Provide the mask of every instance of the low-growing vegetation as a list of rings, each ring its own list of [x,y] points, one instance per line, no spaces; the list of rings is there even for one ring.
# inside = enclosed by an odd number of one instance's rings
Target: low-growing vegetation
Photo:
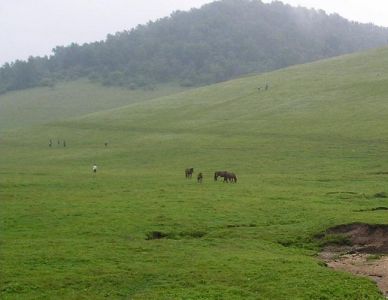
[[[382,225],[387,223],[386,211],[369,209],[388,206],[387,198],[372,196],[387,189],[387,178],[378,173],[388,170],[387,141],[388,49],[382,49],[363,54],[353,55],[240,79],[130,105],[69,120],[16,130],[2,131],[0,139],[0,297],[6,299],[317,299],[384,299],[373,280],[328,268],[318,257],[323,245],[315,235],[338,225],[358,223]],[[232,170],[239,176],[236,185],[215,181],[213,177],[216,170]],[[348,244],[346,238],[333,236],[324,243]],[[195,167],[192,179],[185,179],[186,167]],[[269,90],[258,91],[257,86],[269,82]],[[203,184],[196,183],[197,172],[203,173]],[[96,174],[91,170],[94,165],[99,166]],[[66,147],[56,142],[66,140]]]

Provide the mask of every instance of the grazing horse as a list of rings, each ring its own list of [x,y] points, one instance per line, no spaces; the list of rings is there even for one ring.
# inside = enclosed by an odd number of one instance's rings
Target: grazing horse
[[[187,168],[185,171],[185,177],[187,178],[191,178],[194,171],[194,168]]]
[[[202,183],[203,177],[202,173],[200,172],[197,177],[197,181],[198,183]]]
[[[225,182],[225,176],[227,172],[225,171],[216,171],[214,174],[214,181],[217,181],[218,177],[223,177]]]
[[[234,173],[228,172],[226,174],[225,180],[233,183],[237,183],[237,177]]]
[[[237,178],[235,174],[230,172],[224,171],[216,171],[214,175],[214,180],[217,181],[218,177],[220,177],[224,178],[224,182],[232,182],[237,183]]]

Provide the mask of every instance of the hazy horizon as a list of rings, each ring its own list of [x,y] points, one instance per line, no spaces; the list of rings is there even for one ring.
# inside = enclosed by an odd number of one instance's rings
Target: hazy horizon
[[[14,1],[0,0],[0,38],[3,43],[0,49],[0,65],[20,59],[24,60],[31,56],[39,56],[50,55],[53,48],[57,46],[65,46],[74,42],[80,44],[97,41],[105,39],[107,34],[112,34],[116,32],[130,29],[140,24],[144,24],[149,21],[168,16],[175,10],[187,10],[215,1],[209,0],[187,0],[183,1],[175,0],[166,1],[154,0],[143,1],[139,0],[133,0],[130,4],[124,0],[94,0],[92,7],[89,0],[41,0],[37,1],[19,0]],[[282,2],[296,6],[300,5],[310,8],[322,9],[329,13],[335,12],[348,19],[365,23],[370,22],[380,26],[388,26],[388,4],[381,0],[372,0],[367,2],[360,0],[344,0],[340,1],[330,0],[287,0]],[[263,0],[267,3],[271,0]]]

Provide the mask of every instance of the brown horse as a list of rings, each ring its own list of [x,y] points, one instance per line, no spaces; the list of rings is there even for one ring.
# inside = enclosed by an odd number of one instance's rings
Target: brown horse
[[[185,169],[185,177],[188,178],[192,178],[192,174],[194,173],[194,168],[189,168]]]
[[[198,183],[202,183],[203,177],[202,173],[200,172],[197,177],[197,181]]]
[[[214,174],[214,181],[217,181],[218,177],[223,177],[225,182],[225,177],[227,172],[225,171],[216,171]]]
[[[220,177],[224,178],[223,182],[230,182],[237,183],[237,177],[234,173],[225,171],[216,171],[214,174],[214,180],[217,181],[218,177]]]
[[[224,176],[224,181],[226,178],[226,181],[228,181],[232,183],[237,183],[237,175],[236,177],[235,173],[229,172],[227,172],[225,178]]]

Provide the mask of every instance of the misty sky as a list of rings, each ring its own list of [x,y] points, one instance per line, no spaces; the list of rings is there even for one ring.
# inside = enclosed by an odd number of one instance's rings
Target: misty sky
[[[0,65],[18,59],[25,59],[29,56],[43,55],[50,54],[52,48],[58,45],[67,45],[72,42],[83,43],[104,39],[107,34],[132,28],[138,24],[143,24],[150,20],[154,20],[161,17],[167,16],[174,10],[187,10],[193,7],[199,7],[205,3],[214,2],[210,0],[0,0]],[[283,2],[291,4],[295,6],[299,5],[309,7],[321,8],[328,12],[336,12],[349,19],[364,22],[369,22],[388,27],[388,0],[284,0]],[[269,0],[264,0],[264,2],[272,2]]]

